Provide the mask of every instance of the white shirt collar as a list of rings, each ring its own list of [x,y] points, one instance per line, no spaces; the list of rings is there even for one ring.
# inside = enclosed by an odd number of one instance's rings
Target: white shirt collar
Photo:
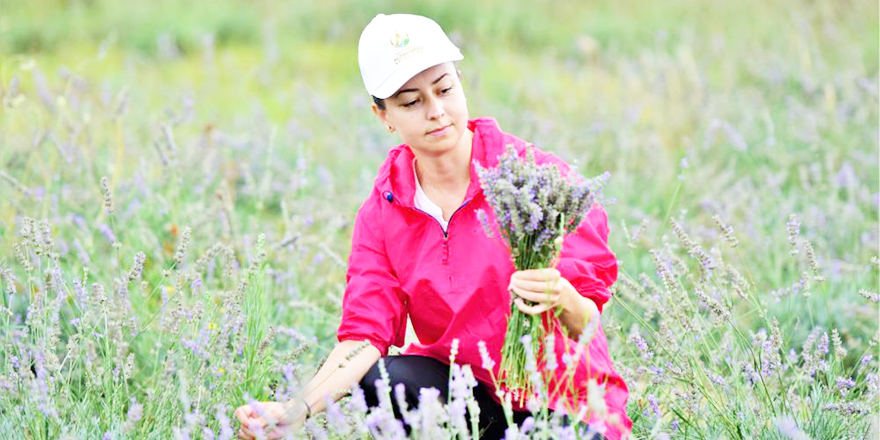
[[[448,222],[443,217],[443,213],[442,208],[430,200],[420,185],[416,168],[416,158],[414,158],[412,163],[413,167],[413,172],[416,189],[413,202],[415,207],[436,219],[440,224],[444,232],[446,232],[448,227]]]

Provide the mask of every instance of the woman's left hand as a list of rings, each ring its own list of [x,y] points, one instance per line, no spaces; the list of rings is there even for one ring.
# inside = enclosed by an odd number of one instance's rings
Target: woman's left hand
[[[561,307],[567,309],[574,295],[580,296],[568,280],[561,276],[560,272],[554,268],[546,268],[538,269],[517,271],[512,274],[508,289],[515,297],[514,302],[519,310],[528,315],[535,315]]]

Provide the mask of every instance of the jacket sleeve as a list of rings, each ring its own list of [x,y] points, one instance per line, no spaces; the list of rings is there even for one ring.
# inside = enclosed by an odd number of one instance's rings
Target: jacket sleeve
[[[342,318],[337,334],[338,340],[367,340],[379,350],[382,356],[386,356],[390,345],[401,347],[404,342],[406,323],[406,307],[403,293],[386,253],[381,230],[377,226],[382,224],[376,219],[380,207],[375,201],[375,197],[371,197],[359,211],[356,217],[351,249],[346,276],[347,282],[342,305]]]
[[[576,231],[565,237],[557,266],[562,276],[568,280],[580,294],[592,300],[597,306],[600,312],[610,297],[609,287],[616,281],[618,271],[617,260],[607,244],[607,239],[609,233],[607,215],[603,207],[595,202]]]

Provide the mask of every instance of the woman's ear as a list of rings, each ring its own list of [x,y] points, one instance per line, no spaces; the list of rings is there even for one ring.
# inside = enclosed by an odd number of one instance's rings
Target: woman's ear
[[[386,130],[394,133],[395,129],[387,119],[387,111],[380,109],[374,102],[371,107],[375,115],[379,118],[381,122],[384,126]]]
[[[382,123],[387,125],[388,124],[387,119],[387,114],[386,110],[379,109],[379,108],[374,102],[371,107],[375,115],[379,118]]]

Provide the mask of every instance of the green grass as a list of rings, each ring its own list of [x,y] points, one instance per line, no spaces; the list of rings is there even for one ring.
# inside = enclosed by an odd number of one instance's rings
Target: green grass
[[[318,362],[334,344],[353,217],[389,147],[398,143],[372,116],[356,63],[357,36],[377,12],[410,12],[431,15],[451,34],[466,55],[461,63],[471,116],[495,116],[503,128],[578,165],[583,175],[612,171],[608,188],[611,246],[619,258],[622,277],[657,276],[649,249],[680,250],[665,218],[678,218],[707,250],[724,246],[711,218],[716,213],[733,226],[741,246],[724,258],[754,282],[755,294],[784,330],[787,347],[800,347],[812,328],[838,329],[849,351],[839,367],[849,371],[858,361],[877,332],[878,308],[858,294],[861,288],[877,294],[878,268],[869,261],[878,254],[878,5],[869,1],[696,2],[563,1],[545,5],[523,2],[373,2],[171,1],[144,2],[17,0],[0,3],[0,213],[0,266],[14,271],[16,292],[2,302],[22,318],[34,296],[27,287],[45,284],[40,276],[30,282],[13,250],[25,217],[50,220],[66,282],[80,278],[84,267],[110,291],[113,279],[126,273],[136,251],[146,252],[145,287],[132,285],[132,313],[142,323],[161,310],[161,286],[176,286],[184,305],[203,303],[217,320],[225,293],[235,289],[241,272],[205,279],[210,296],[189,293],[190,278],[165,277],[184,227],[192,228],[190,251],[182,272],[191,274],[196,258],[217,242],[233,248],[237,267],[247,267],[259,234],[266,235],[265,305],[251,328],[259,341],[270,324],[293,328],[317,344],[297,359],[301,375]],[[650,307],[647,298],[621,289],[602,316],[616,365],[631,381],[631,414],[640,413],[650,391],[628,336]],[[155,360],[185,355],[155,320],[133,342],[140,377],[128,385],[137,389],[155,387]],[[810,264],[791,255],[785,224],[792,213],[803,223],[801,237],[812,242],[826,281],[813,287],[812,295],[775,297],[770,292],[795,284]],[[264,398],[284,356],[302,342],[279,337],[273,342],[275,362],[247,375],[259,378],[250,391]],[[167,435],[185,412],[174,393],[153,400],[156,435]],[[128,396],[109,401],[105,414],[76,428],[93,434],[123,419]],[[749,302],[736,302],[733,311],[746,332],[767,326]],[[100,177],[109,176],[117,209],[112,223],[101,207]],[[110,223],[122,245],[115,250],[97,228]],[[76,415],[98,408],[99,397],[82,387],[90,400]],[[208,321],[191,322],[181,333],[193,338]],[[225,388],[240,373],[229,359],[229,375],[216,381]],[[640,419],[636,432],[647,437],[656,421]],[[188,372],[204,371],[196,359],[181,358]],[[233,407],[242,403],[239,395],[211,399]],[[9,356],[0,353],[0,376],[8,372]],[[32,190],[23,195],[5,176]],[[23,323],[4,322],[2,335]],[[64,319],[78,315],[70,302]],[[657,429],[668,431],[669,412]],[[73,328],[62,324],[64,341]],[[292,237],[296,245],[277,246]]]

